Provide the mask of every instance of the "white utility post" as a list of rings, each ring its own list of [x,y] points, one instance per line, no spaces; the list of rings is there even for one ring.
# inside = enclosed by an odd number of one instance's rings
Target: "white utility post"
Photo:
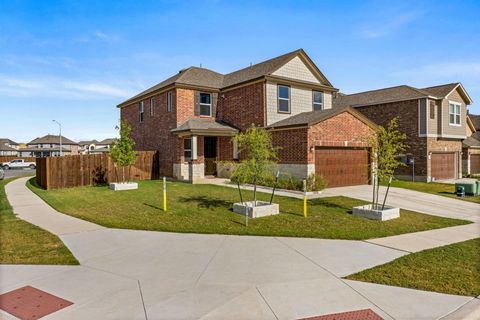
[[[54,122],[58,124],[59,126],[59,138],[60,148],[59,152],[60,156],[63,156],[62,145],[62,128],[61,123],[56,120],[51,120]]]

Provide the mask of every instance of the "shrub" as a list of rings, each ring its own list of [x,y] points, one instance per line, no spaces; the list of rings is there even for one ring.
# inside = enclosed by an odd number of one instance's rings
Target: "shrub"
[[[277,188],[280,189],[303,191],[303,180],[297,178],[288,172],[280,174],[277,183]],[[321,191],[326,187],[327,183],[325,179],[321,176],[314,174],[312,174],[307,177],[307,191]],[[275,174],[274,171],[262,174],[257,180],[257,184],[263,186],[270,187],[274,187],[275,183]],[[232,177],[231,181],[237,184],[237,179],[234,177]],[[247,181],[247,183],[252,184],[253,181]]]

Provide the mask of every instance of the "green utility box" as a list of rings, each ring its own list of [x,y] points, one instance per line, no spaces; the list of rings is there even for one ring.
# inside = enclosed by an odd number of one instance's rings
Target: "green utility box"
[[[477,188],[478,184],[476,183],[456,183],[455,186],[455,190],[457,190],[459,186],[462,186],[464,189],[466,195],[476,195],[477,193]]]
[[[478,195],[476,196],[480,195],[480,180],[477,180],[476,183],[476,194],[474,195]]]

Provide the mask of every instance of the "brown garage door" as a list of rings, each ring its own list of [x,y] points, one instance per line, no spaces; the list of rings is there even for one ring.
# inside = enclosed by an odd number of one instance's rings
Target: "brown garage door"
[[[443,179],[455,179],[455,153],[432,153],[431,158],[431,175],[432,179],[438,180]]]
[[[480,174],[480,154],[471,154],[470,157],[470,173],[473,174]]]
[[[368,150],[364,149],[338,148],[322,148],[316,150],[315,159],[315,169],[317,174],[323,176],[328,182],[328,187],[334,187],[354,185],[367,184],[369,183],[369,154]]]

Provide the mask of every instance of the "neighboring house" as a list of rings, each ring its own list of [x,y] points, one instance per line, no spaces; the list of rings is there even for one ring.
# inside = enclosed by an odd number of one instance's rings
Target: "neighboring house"
[[[347,95],[343,94],[336,95],[333,102],[335,108],[349,106],[353,107],[379,125],[386,126],[392,118],[397,117],[400,129],[407,134],[409,147],[407,151],[407,158],[414,158],[414,165],[409,165],[397,171],[398,177],[405,179],[412,179],[413,169],[415,170],[415,180],[430,181],[462,177],[462,141],[466,138],[467,126],[467,107],[472,101],[465,89],[459,82],[437,86],[420,89],[405,85]]]
[[[19,155],[23,157],[39,157],[60,156],[60,136],[56,135],[46,135],[46,136],[34,139],[27,144],[26,148],[19,149]],[[62,137],[62,155],[74,155],[78,154],[79,147],[77,143],[63,136]]]
[[[467,138],[463,142],[462,163],[463,161],[463,171],[465,174],[469,174],[480,175],[480,115],[475,115],[469,114],[467,117]]]
[[[231,136],[250,127],[252,124],[272,130],[274,144],[279,147],[279,169],[289,172],[302,179],[315,172],[326,176],[330,186],[369,183],[370,148],[366,139],[373,131],[374,124],[360,113],[351,108],[332,110],[332,97],[337,91],[302,49],[226,74],[222,74],[204,68],[190,67],[118,105],[122,118],[132,126],[132,138],[136,141],[136,150],[159,150],[161,175],[193,181],[207,175],[228,176],[230,170],[218,161],[239,159],[238,147],[232,143]]]
[[[82,154],[100,154],[108,152],[110,152],[110,146],[113,142],[116,139],[108,138],[110,139],[105,139],[101,141],[93,140],[85,141],[81,141],[78,143],[80,147],[78,151]]]
[[[4,138],[0,138],[0,156],[18,156],[18,152],[19,144],[9,139]]]

